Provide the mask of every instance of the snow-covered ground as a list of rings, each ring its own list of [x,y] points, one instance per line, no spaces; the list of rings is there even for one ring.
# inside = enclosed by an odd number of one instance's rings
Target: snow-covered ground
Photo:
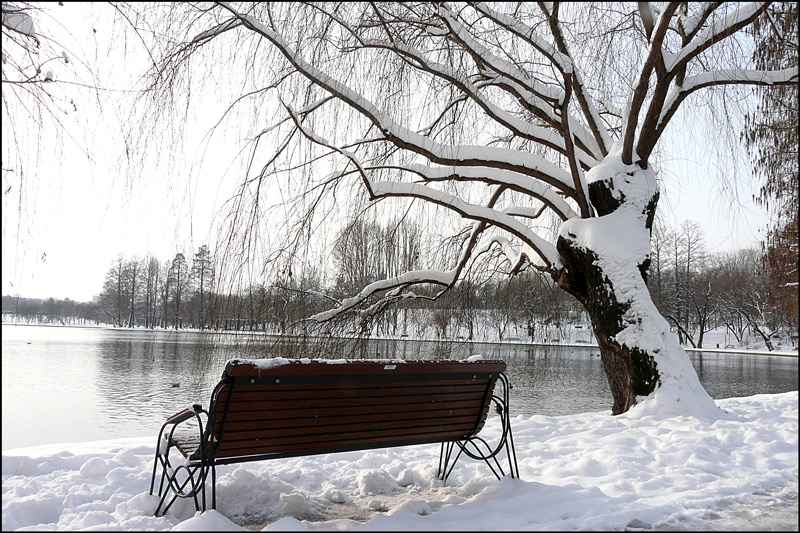
[[[196,515],[190,501],[179,501],[166,517],[154,518],[155,498],[148,495],[155,437],[45,446],[2,452],[2,530],[92,529],[157,530],[263,529],[497,530],[790,529],[797,530],[798,454],[798,392],[716,401],[723,410],[714,420],[680,416],[611,416],[609,411],[554,417],[538,416],[513,418],[513,429],[522,480],[495,478],[483,464],[462,457],[445,486],[436,479],[438,444],[259,462],[218,468],[218,510]],[[497,418],[491,419],[481,435],[490,438],[498,434]]]

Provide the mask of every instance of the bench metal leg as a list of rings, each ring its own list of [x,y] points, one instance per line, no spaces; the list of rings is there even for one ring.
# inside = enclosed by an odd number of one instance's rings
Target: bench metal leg
[[[169,453],[172,448],[171,437],[163,451],[161,446],[162,434],[159,434],[159,439],[157,443],[149,494],[154,495],[155,480],[159,464],[161,465],[161,473],[158,491],[159,503],[155,512],[155,516],[164,515],[172,505],[178,497],[185,498],[191,497],[194,501],[196,510],[201,510],[200,503],[198,499],[198,493],[202,491],[202,510],[207,508],[206,502],[205,485],[209,467],[204,466],[202,462],[188,465],[182,464],[174,468],[169,459]],[[179,482],[178,475],[184,469],[187,477],[183,482]],[[174,495],[162,510],[162,506],[167,502],[170,492]],[[187,490],[187,485],[191,488]]]
[[[483,460],[499,480],[506,475],[497,457],[504,448],[509,461],[509,473],[512,478],[520,478],[514,445],[509,412],[509,394],[510,385],[505,375],[501,373],[497,381],[502,385],[502,391],[500,395],[494,394],[491,399],[495,406],[500,417],[502,432],[500,440],[494,449],[482,438],[477,436],[461,441],[454,441],[442,444],[439,461],[439,466],[437,477],[445,482],[449,476],[462,453],[476,460]],[[455,458],[451,458],[455,445],[459,446],[459,451]],[[474,451],[469,450],[467,445],[471,445]],[[481,444],[485,447],[485,451],[480,445]]]
[[[439,465],[439,469],[437,474],[437,478],[442,480],[446,485],[446,481],[453,469],[456,463],[463,452],[463,448],[460,442],[456,441],[451,441],[446,443],[442,443],[442,448],[440,454]],[[452,452],[457,444],[459,447],[459,451],[453,459],[452,457]]]
[[[172,489],[173,496],[163,510],[162,516],[166,514],[169,509],[179,496],[182,497],[193,497],[196,510],[200,510],[199,503],[197,497],[197,490],[198,486],[194,480],[194,473],[200,467],[195,467],[191,472],[187,466],[188,477],[184,482],[177,486],[178,490],[176,491],[173,484],[177,485],[177,479],[175,475],[170,478],[168,486],[161,496],[158,508],[156,510],[155,516],[159,516],[159,510],[166,500],[170,493],[170,489]],[[190,481],[193,489],[188,493],[183,493],[184,488]],[[202,509],[205,510],[205,504]]]

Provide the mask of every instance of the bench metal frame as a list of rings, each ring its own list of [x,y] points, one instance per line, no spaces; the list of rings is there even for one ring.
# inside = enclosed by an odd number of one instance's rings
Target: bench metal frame
[[[196,510],[207,510],[206,484],[210,473],[211,481],[211,508],[216,510],[216,466],[263,460],[411,445],[423,443],[405,442],[392,446],[384,443],[373,446],[369,444],[315,449],[311,452],[305,450],[226,457],[216,457],[219,446],[224,440],[226,425],[233,391],[241,384],[275,383],[275,377],[260,378],[228,377],[223,378],[213,390],[209,412],[197,404],[168,418],[159,431],[149,493],[154,494],[156,476],[161,465],[161,472],[158,490],[159,503],[154,516],[164,515],[178,498],[190,498],[194,500]],[[445,483],[462,454],[476,460],[483,460],[498,479],[506,475],[498,458],[504,449],[509,462],[509,473],[512,478],[520,478],[511,427],[509,408],[509,391],[511,386],[505,374],[500,372],[489,397],[489,405],[494,405],[501,422],[501,435],[494,447],[476,433],[465,439],[449,439],[441,442],[437,477]],[[180,441],[174,438],[178,425],[193,419],[197,422],[199,442],[199,457],[190,458],[198,452],[181,448]],[[218,401],[225,401],[225,407],[218,440],[214,440],[214,429],[217,423]],[[169,456],[174,447],[186,458],[181,464],[173,464]],[[227,399],[219,400],[220,394],[227,391]],[[200,414],[205,414],[208,421],[204,425]],[[503,390],[498,394],[497,387],[498,382]],[[293,378],[281,376],[281,381]],[[322,381],[328,376],[318,376]],[[341,375],[331,378],[341,380]],[[369,376],[372,381],[378,376]],[[166,502],[171,492],[173,497]],[[314,381],[307,378],[302,382]],[[459,451],[454,455],[457,446]]]

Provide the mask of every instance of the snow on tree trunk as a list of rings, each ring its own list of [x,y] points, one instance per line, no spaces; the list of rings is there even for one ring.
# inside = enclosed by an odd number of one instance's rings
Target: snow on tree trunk
[[[599,217],[584,219],[574,218],[562,223],[557,245],[567,267],[557,279],[561,287],[579,299],[589,312],[614,400],[612,413],[620,414],[636,406],[631,412],[632,417],[650,414],[692,414],[706,419],[718,417],[719,412],[714,402],[700,384],[690,360],[666,321],[658,312],[645,285],[650,252],[650,233],[659,193],[653,170],[623,164],[619,152],[615,150],[587,174],[591,199]]]

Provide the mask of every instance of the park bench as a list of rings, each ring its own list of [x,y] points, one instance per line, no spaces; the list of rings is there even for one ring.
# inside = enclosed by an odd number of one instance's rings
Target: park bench
[[[159,432],[150,489],[153,495],[159,464],[161,472],[158,494],[160,501],[154,515],[166,512],[178,497],[194,499],[196,509],[201,510],[197,495],[202,494],[202,509],[206,510],[206,479],[211,476],[211,508],[216,508],[216,466],[252,461],[421,444],[440,443],[438,478],[446,481],[461,454],[484,461],[498,478],[505,474],[497,458],[503,448],[509,460],[509,474],[519,478],[508,411],[510,386],[504,372],[507,364],[500,360],[451,361],[320,360],[276,358],[257,360],[231,360],[227,362],[221,380],[213,390],[208,411],[196,404],[168,418]],[[500,415],[501,435],[495,445],[478,436],[492,404]],[[180,462],[170,459],[173,449],[181,454]]]

